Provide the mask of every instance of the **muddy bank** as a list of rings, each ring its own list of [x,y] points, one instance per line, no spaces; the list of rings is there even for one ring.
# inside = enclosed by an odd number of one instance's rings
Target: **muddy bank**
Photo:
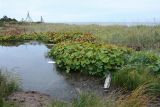
[[[52,101],[53,99],[49,96],[48,95],[33,91],[29,91],[27,92],[16,92],[12,94],[8,97],[8,100],[15,103],[17,106],[22,107],[47,107],[51,106]]]
[[[90,92],[101,96],[105,96],[110,92],[114,90],[115,88],[111,86],[108,90],[109,91],[104,91],[104,87],[103,89],[105,78],[100,78],[86,75],[79,73],[75,72],[77,73],[69,73],[71,74],[62,73],[60,74],[64,75],[65,78],[72,87],[74,87],[78,94],[82,93],[83,92]]]

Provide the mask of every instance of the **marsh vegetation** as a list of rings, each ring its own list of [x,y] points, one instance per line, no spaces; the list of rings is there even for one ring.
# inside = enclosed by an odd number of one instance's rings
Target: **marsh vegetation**
[[[35,41],[39,41],[47,44],[50,43],[55,44],[52,48],[48,53],[49,57],[54,59],[56,61],[56,65],[60,70],[62,72],[70,73],[72,76],[72,73],[82,73],[83,75],[87,75],[95,77],[100,78],[104,81],[106,73],[111,73],[112,77],[112,87],[119,91],[114,92],[110,92],[107,96],[104,97],[91,94],[83,94],[79,97],[69,103],[68,102],[54,101],[53,103],[53,107],[143,107],[152,106],[158,103],[160,95],[160,58],[159,53],[160,31],[160,26],[110,26],[88,25],[78,25],[56,24],[39,24],[25,25],[21,25],[11,26],[6,26],[1,28],[0,37],[1,44],[4,42],[21,42],[34,40]]]

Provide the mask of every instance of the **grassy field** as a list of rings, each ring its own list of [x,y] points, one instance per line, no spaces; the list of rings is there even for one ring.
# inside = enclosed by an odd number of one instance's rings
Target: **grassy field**
[[[141,25],[137,26],[122,26],[118,25],[110,26],[89,25],[77,25],[59,24],[30,24],[26,25],[20,25],[12,27],[13,26],[6,27],[6,29],[1,29],[0,31],[8,29],[7,30],[13,29],[11,30],[15,31],[13,30],[17,30],[21,31],[16,33],[24,32],[28,33],[35,32],[86,32],[92,33],[95,36],[102,42],[108,43],[110,44],[123,45],[136,48],[145,49],[152,49],[159,48],[160,46],[159,42],[160,40],[160,26],[145,26]]]

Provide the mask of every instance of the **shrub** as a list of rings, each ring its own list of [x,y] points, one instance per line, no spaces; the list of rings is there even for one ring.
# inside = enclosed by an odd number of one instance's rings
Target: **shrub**
[[[19,41],[32,40],[36,40],[47,43],[57,43],[69,41],[72,42],[70,41],[85,42],[95,42],[96,40],[96,39],[92,34],[88,33],[75,33],[69,32],[71,33],[64,33],[66,32],[62,33],[60,32],[54,33],[56,32],[39,33],[33,32],[35,33],[24,34],[20,34],[13,32],[9,33],[8,33],[4,35],[0,35],[0,41]]]
[[[22,34],[24,35],[15,35],[17,36],[12,35],[4,36],[0,36],[0,41],[4,42],[17,41],[31,40],[34,40],[34,37],[33,36]]]
[[[64,42],[65,43],[56,44],[52,49],[49,54],[52,57],[54,57],[59,68],[63,69],[68,73],[71,71],[80,71],[84,73],[87,73],[91,75],[103,76],[109,71],[115,71],[121,67],[122,66],[126,64],[126,55],[130,54],[131,50],[127,48],[118,47],[113,45],[108,45],[95,43],[81,42],[74,42],[70,43]]]
[[[156,74],[160,74],[160,57],[159,56],[154,54],[150,52],[135,52],[130,56],[128,62],[129,60],[128,65],[133,66],[143,66],[149,68],[152,73]]]
[[[66,32],[62,33],[49,32],[47,33],[49,40],[49,42],[56,43],[65,42],[70,41],[71,43],[71,41],[86,42],[95,42],[96,40],[96,38],[90,33],[82,33],[78,32],[76,33],[73,32],[65,33]]]

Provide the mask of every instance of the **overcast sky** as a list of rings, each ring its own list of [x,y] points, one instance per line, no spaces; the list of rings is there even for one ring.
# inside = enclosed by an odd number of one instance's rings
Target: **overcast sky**
[[[153,21],[154,17],[157,21],[160,21],[160,0],[0,0],[0,17],[3,17],[4,15],[21,20],[21,19],[26,17],[28,10],[30,13],[30,15],[34,21],[36,21],[40,20],[40,16],[43,16],[44,20],[48,22],[125,22],[132,21],[130,22],[139,21]]]

